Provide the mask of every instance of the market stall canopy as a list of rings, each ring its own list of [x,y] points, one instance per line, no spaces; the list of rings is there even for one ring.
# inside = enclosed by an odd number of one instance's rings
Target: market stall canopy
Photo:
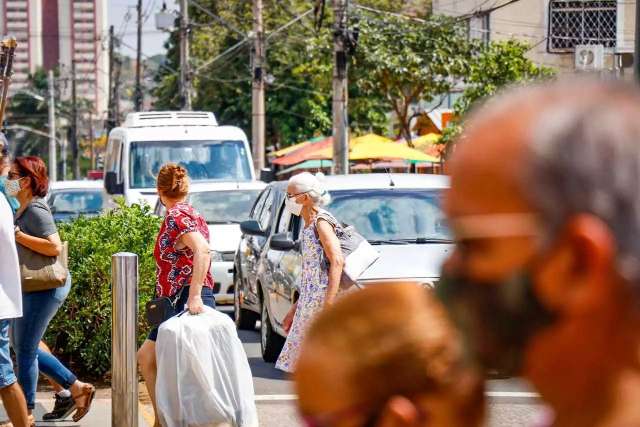
[[[319,136],[293,145],[279,150],[271,153],[270,152],[269,156],[274,157],[281,157],[288,154],[293,152],[306,146],[312,144],[325,140],[327,137],[323,136]]]
[[[364,144],[358,144],[351,150],[349,160],[364,160],[387,159],[396,159],[414,161],[439,162],[438,158],[409,147],[405,144],[389,142],[372,142]]]
[[[331,146],[333,139],[332,137],[328,137],[315,142],[309,142],[297,149],[287,154],[272,160],[272,164],[280,166],[290,166],[312,159],[311,154]],[[314,156],[313,159],[317,159]],[[326,159],[331,159],[330,157]]]
[[[330,160],[310,160],[303,162],[290,167],[276,173],[277,176],[282,175],[301,170],[317,169],[328,168],[332,167],[333,162]]]
[[[363,144],[376,143],[394,143],[391,139],[378,135],[372,133],[351,139],[349,143],[350,150],[357,146]],[[312,159],[333,159],[333,149],[332,145],[316,152],[313,152],[309,158]]]

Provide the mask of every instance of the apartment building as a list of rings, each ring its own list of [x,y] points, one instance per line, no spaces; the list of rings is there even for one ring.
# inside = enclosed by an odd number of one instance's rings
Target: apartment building
[[[468,17],[469,36],[487,41],[496,41],[514,38],[527,42],[531,47],[529,57],[537,63],[555,68],[560,73],[572,73],[586,70],[615,74],[625,74],[631,78],[630,61],[633,50],[636,1],[631,0],[433,0],[433,12],[439,14]]]
[[[0,30],[2,34],[15,36],[18,42],[18,48],[16,52],[12,88],[16,90],[23,86],[29,74],[41,66],[48,70],[60,66],[63,98],[71,95],[71,79],[75,71],[77,95],[92,102],[95,106],[95,111],[99,113],[106,111],[108,98],[108,59],[107,44],[108,40],[107,7],[108,0],[2,0],[2,8],[0,15]]]

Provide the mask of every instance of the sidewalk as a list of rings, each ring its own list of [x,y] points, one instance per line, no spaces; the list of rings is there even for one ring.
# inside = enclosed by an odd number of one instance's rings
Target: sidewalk
[[[37,395],[37,401],[36,408],[34,412],[36,417],[36,427],[51,427],[55,426],[74,427],[111,427],[111,389],[101,389],[98,390],[90,412],[87,416],[78,423],[74,423],[70,417],[66,420],[58,422],[48,422],[42,421],[43,414],[49,412],[53,407],[54,403],[53,394],[46,392],[39,392]],[[153,415],[152,408],[150,404],[143,403],[145,399],[145,393],[141,393],[142,400],[139,404],[138,410],[139,416],[139,427],[152,427]],[[0,406],[0,420],[6,420],[7,418],[4,409]],[[140,387],[142,392],[144,387]]]

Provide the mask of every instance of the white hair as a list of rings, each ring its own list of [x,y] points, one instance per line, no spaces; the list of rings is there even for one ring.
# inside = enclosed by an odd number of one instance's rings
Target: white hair
[[[301,193],[303,192],[309,195],[315,205],[320,206],[325,206],[330,202],[331,198],[322,181],[325,175],[321,173],[314,175],[308,172],[303,172],[290,178],[288,182],[290,186],[293,186],[297,192]]]

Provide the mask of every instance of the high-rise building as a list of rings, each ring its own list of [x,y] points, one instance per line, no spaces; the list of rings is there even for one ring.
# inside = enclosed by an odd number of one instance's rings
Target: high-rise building
[[[16,52],[12,89],[19,89],[27,79],[29,74],[41,67],[48,70],[59,66],[62,78],[67,77],[68,84],[63,85],[63,96],[70,96],[71,78],[75,67],[75,78],[78,97],[91,101],[95,106],[95,111],[101,114],[106,111],[108,96],[108,53],[106,47],[108,43],[107,0],[0,0],[2,5],[0,13],[0,30],[2,34],[15,36],[18,42],[18,48]]]

